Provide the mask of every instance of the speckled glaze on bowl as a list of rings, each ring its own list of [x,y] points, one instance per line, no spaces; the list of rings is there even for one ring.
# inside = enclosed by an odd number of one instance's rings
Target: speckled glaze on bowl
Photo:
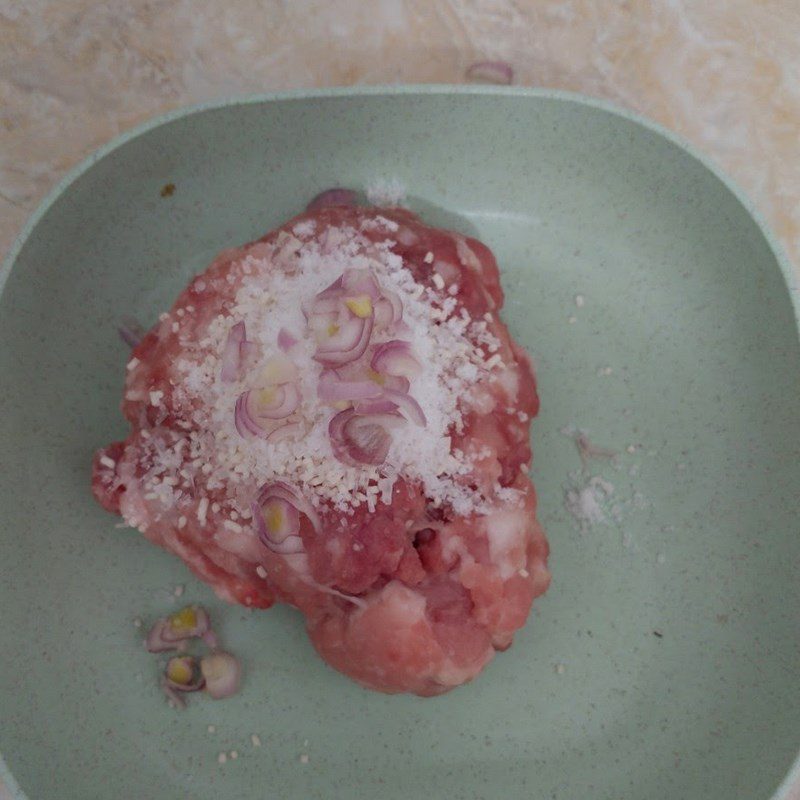
[[[6,263],[0,307],[0,750],[12,795],[33,800],[337,798],[714,799],[778,797],[800,741],[799,597],[800,359],[789,267],[738,191],[663,131],[598,103],[539,90],[427,87],[328,91],[274,96],[176,113],[121,137],[73,173],[35,215]],[[397,178],[427,220],[478,234],[499,256],[508,299],[505,316],[538,365],[543,412],[535,425],[535,475],[552,547],[553,586],[520,636],[473,684],[433,700],[370,694],[329,669],[313,653],[296,614],[286,607],[255,614],[221,604],[178,563],[98,508],[88,492],[91,451],[125,431],[118,409],[126,352],[113,330],[120,315],[131,314],[149,322],[219,249],[259,236],[330,184],[363,186]],[[247,673],[243,692],[225,703],[197,698],[183,714],[167,709],[155,685],[156,659],[143,651],[133,617],[148,619],[178,605],[171,588],[186,584],[183,599],[210,605],[227,646],[241,655]],[[606,521],[581,532],[563,506],[565,487],[597,474],[614,484]],[[584,476],[573,442],[559,430],[572,424],[586,429],[595,443],[621,451],[616,463],[592,462]],[[233,750],[239,757],[219,765],[217,754]]]

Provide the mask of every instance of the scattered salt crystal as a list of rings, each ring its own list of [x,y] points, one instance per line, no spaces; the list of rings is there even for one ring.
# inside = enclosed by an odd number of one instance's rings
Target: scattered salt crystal
[[[574,299],[574,300],[576,307],[580,308],[584,306],[585,304],[585,300],[583,296],[584,295],[577,294]]]
[[[437,289],[440,290],[444,289],[445,285],[445,282],[443,278],[439,273],[435,272],[432,276],[432,281]]]
[[[244,529],[237,523],[231,520],[223,520],[223,526],[227,529],[235,533],[242,533]]]
[[[626,452],[630,454],[634,454],[636,451],[636,447],[633,445],[628,445],[626,448]]]
[[[432,264],[434,260],[434,256],[433,252],[429,251],[425,255],[424,259],[424,263],[428,264]]]
[[[178,520],[177,527],[180,529],[184,528],[187,523],[187,519],[185,516],[181,515]]]
[[[155,407],[159,406],[164,395],[164,392],[159,390],[149,391],[149,397],[151,405]]]
[[[238,751],[234,750],[230,750],[229,757],[233,760],[239,759],[238,758]]]
[[[458,294],[459,289],[459,285],[457,284],[451,284],[448,289],[448,293],[452,296],[454,296]]]
[[[265,579],[266,579],[268,574],[266,570],[262,565],[258,565],[256,568],[256,573],[260,578]]]
[[[184,585],[176,585],[173,593],[175,597],[181,597],[184,593],[185,589]]]
[[[211,504],[211,508],[212,512],[217,513],[221,510],[221,506],[218,502],[214,502]]]
[[[137,617],[133,619],[133,624],[136,629],[141,628],[143,623],[142,622],[141,618]]]
[[[163,322],[169,319],[169,314],[165,312],[163,312],[158,316],[159,321]]]
[[[304,753],[300,755],[299,759],[302,764],[308,764],[309,762],[309,755]]]
[[[107,456],[103,455],[99,460],[100,464],[107,467],[107,468],[112,469],[116,467],[116,462]]]
[[[141,363],[139,359],[135,357],[131,358],[126,367],[128,371],[132,371]]]
[[[179,331],[180,327],[179,323],[176,321],[172,323],[171,328],[171,329],[173,333],[177,333]]]
[[[223,764],[227,762],[227,754],[224,752],[220,752],[217,758],[217,760],[219,764]]]
[[[209,734],[214,734],[216,731],[216,727],[212,724],[207,725],[207,730]]]
[[[262,743],[260,737],[256,734],[252,734],[250,738],[251,740],[252,745],[257,748],[262,746]]]
[[[195,282],[193,289],[197,292],[202,293],[206,288],[206,284],[204,280],[199,280]]]

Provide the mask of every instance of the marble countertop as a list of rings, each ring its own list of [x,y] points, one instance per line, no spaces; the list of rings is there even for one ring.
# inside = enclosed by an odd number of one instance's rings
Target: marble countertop
[[[0,254],[5,252],[31,211],[66,171],[111,137],[154,115],[176,107],[237,94],[301,87],[377,83],[463,82],[466,66],[479,59],[503,59],[514,65],[515,83],[571,90],[604,98],[649,116],[687,138],[724,168],[755,200],[796,265],[800,262],[800,6],[793,0],[511,0],[265,0],[26,0],[0,0]],[[9,798],[0,784],[0,800]],[[800,786],[791,799],[800,800]]]

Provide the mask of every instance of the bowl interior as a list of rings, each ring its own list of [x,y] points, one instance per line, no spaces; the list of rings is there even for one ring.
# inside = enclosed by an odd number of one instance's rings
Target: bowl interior
[[[798,747],[798,667],[800,439],[800,355],[792,306],[775,254],[747,210],[708,168],[657,132],[605,109],[544,93],[459,93],[425,90],[290,98],[232,105],[182,116],[129,139],[83,172],[43,214],[22,246],[0,300],[0,753],[31,800],[118,797],[174,798],[442,797],[716,799],[771,797]],[[507,320],[537,364],[543,410],[534,427],[534,472],[552,552],[553,585],[517,639],[473,684],[433,700],[370,694],[329,669],[312,653],[298,614],[285,607],[258,614],[222,604],[180,564],[97,507],[88,492],[92,450],[125,434],[119,407],[126,352],[114,329],[125,313],[150,323],[219,249],[257,237],[330,185],[366,186],[397,179],[426,219],[480,236],[502,264]],[[242,656],[247,674],[243,693],[225,703],[199,699],[181,714],[166,708],[156,686],[156,660],[141,649],[133,618],[149,620],[188,599],[210,605],[227,646]],[[603,520],[581,531],[563,498],[594,476],[607,480]],[[619,451],[617,461],[581,463],[568,426],[585,429],[593,443]],[[217,754],[233,750],[240,756],[220,766]],[[180,602],[171,589],[186,584]]]

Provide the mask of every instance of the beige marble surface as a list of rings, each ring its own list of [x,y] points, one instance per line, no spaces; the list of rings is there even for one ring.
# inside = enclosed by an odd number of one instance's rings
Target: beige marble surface
[[[114,135],[155,114],[185,104],[237,94],[286,88],[359,83],[462,82],[466,66],[481,58],[506,59],[514,65],[517,83],[573,90],[609,99],[648,115],[690,139],[729,172],[755,200],[798,265],[800,257],[800,2],[793,0],[327,0],[0,0],[0,253],[4,252],[30,212],[66,170]]]

